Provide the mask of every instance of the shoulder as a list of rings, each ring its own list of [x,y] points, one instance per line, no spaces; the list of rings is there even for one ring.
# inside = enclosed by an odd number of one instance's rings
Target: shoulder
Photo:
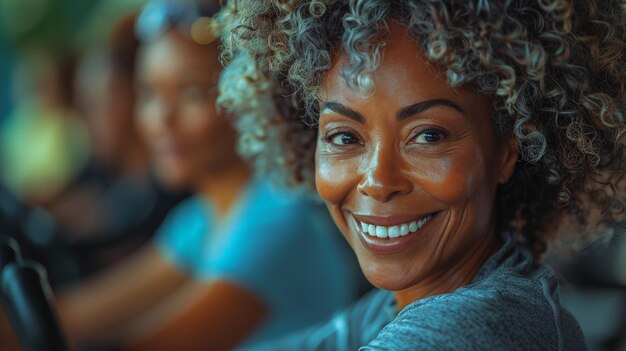
[[[356,350],[362,345],[373,339],[376,335],[393,317],[390,313],[392,312],[393,296],[391,292],[373,289],[353,305],[336,314],[328,321],[263,345],[257,350]]]
[[[332,223],[324,220],[329,217],[321,202],[315,201],[313,197],[305,192],[300,190],[287,189],[276,186],[264,179],[255,179],[248,190],[245,196],[242,212],[240,216],[245,216],[247,223],[240,223],[246,226],[251,225],[265,227],[271,227],[274,232],[283,232],[287,231],[292,232],[296,229],[299,231],[305,231],[310,230],[316,227],[315,225],[308,225],[312,222],[325,222]]]
[[[255,179],[249,186],[240,203],[237,211],[229,222],[228,235],[215,261],[227,261],[236,264],[243,265],[242,257],[246,257],[245,264],[250,269],[260,270],[264,272],[271,272],[270,267],[278,268],[284,273],[295,264],[285,264],[291,261],[296,262],[302,262],[306,256],[302,256],[312,236],[305,234],[310,233],[311,212],[315,208],[315,204],[299,194],[287,190],[274,187],[266,181]]]
[[[281,269],[282,273],[288,271],[288,267],[296,268],[297,264],[303,265],[314,259],[321,259],[321,250],[326,249],[325,255],[330,259],[336,256],[339,252],[343,254],[343,250],[340,246],[340,236],[337,229],[324,206],[304,193],[276,187],[266,181],[256,180],[249,189],[242,202],[241,207],[230,229],[227,248],[242,254],[243,251],[251,251],[245,254],[251,260],[258,259],[264,261],[264,265],[292,263]]]
[[[204,233],[210,220],[211,214],[211,208],[205,201],[198,197],[194,196],[184,200],[171,210],[168,214],[164,222],[159,229],[156,237],[158,242],[165,246],[174,245],[183,241],[191,240],[191,238],[196,239]]]
[[[209,207],[210,207],[204,200],[197,196],[192,196],[182,201],[173,208],[167,216],[167,220],[188,219],[191,217],[207,216],[210,210]]]
[[[403,309],[393,321],[385,327],[365,350],[391,349],[395,350],[420,348],[437,350],[468,349],[472,350],[497,349],[518,350],[547,349],[563,349],[564,345],[578,345],[580,349],[584,349],[584,341],[575,321],[560,307],[556,290],[556,278],[542,267],[538,267],[540,273],[535,276],[523,276],[513,272],[461,288],[452,293],[419,300]]]
[[[293,188],[288,188],[275,184],[268,180],[261,178],[255,178],[250,185],[246,195],[248,202],[251,202],[252,208],[259,211],[276,208],[281,208],[285,209],[295,206],[297,207],[313,203],[314,196],[301,189]],[[254,202],[261,199],[263,199],[262,203]]]

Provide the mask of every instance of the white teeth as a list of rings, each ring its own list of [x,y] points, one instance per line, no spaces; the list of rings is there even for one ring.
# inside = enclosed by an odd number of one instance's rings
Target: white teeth
[[[387,233],[387,227],[381,226],[376,226],[376,236],[380,238],[385,238],[388,236]]]
[[[391,238],[396,238],[400,236],[400,227],[396,225],[397,226],[393,226],[388,229],[388,236]]]
[[[395,238],[413,233],[418,230],[432,218],[432,214],[419,220],[413,221],[412,222],[388,227],[386,226],[377,226],[372,224],[368,224],[364,222],[356,222],[361,224],[360,226],[363,233],[368,234],[373,237],[384,238]]]
[[[432,217],[432,215],[430,215],[426,217],[421,220],[422,224],[421,222],[420,226],[421,227],[429,221]]]

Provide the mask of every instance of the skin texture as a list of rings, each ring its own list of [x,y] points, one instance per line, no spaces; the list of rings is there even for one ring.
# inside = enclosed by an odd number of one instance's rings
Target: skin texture
[[[126,349],[139,350],[171,349],[204,350],[213,345],[219,349],[232,348],[253,332],[267,314],[267,308],[262,300],[247,290],[228,281],[210,280],[196,281],[174,267],[154,244],[149,244],[143,251],[102,275],[61,295],[59,299],[61,317],[72,341],[86,340],[121,345]],[[225,116],[218,114],[215,108],[215,86],[220,67],[217,58],[217,44],[201,46],[186,40],[173,30],[141,48],[137,63],[138,87],[137,125],[149,148],[152,164],[162,183],[169,187],[189,189],[214,204],[219,217],[224,217],[251,176],[247,166],[235,153],[236,134]]]
[[[394,291],[399,309],[420,298],[451,291],[470,282],[478,269],[500,244],[495,233],[495,195],[498,184],[505,183],[512,175],[517,157],[515,139],[509,136],[497,137],[491,122],[491,105],[489,100],[476,96],[470,88],[451,89],[440,69],[428,61],[403,26],[392,24],[381,65],[375,73],[375,91],[364,94],[349,88],[341,74],[347,59],[341,52],[336,52],[333,66],[323,77],[321,88],[319,135],[316,152],[316,186],[340,229],[353,249],[368,280],[378,287]],[[408,222],[407,218],[420,218],[435,213],[432,219],[416,232],[405,237],[402,245],[391,253],[372,250],[362,238],[353,215],[368,216],[369,221],[391,224]],[[402,120],[398,120],[399,111],[409,106],[431,100],[448,102],[435,103],[419,112],[406,114]]]

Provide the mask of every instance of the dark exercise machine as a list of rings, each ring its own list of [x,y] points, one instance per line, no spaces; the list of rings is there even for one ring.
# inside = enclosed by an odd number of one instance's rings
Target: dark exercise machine
[[[0,233],[0,299],[22,347],[24,351],[52,350],[57,351],[69,350],[67,341],[62,331],[52,300],[53,293],[47,280],[45,269],[37,263],[22,259],[17,241]]]

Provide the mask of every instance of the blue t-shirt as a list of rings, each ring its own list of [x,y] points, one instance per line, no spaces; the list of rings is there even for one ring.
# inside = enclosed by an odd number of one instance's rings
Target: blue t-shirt
[[[227,217],[218,220],[211,204],[198,197],[190,198],[174,209],[157,235],[157,245],[165,256],[181,269],[199,279],[223,279],[235,283],[252,292],[264,301],[270,312],[264,324],[246,341],[248,345],[306,327],[328,318],[336,311],[346,306],[356,298],[364,278],[361,273],[356,259],[323,206],[313,201],[303,194],[277,189],[263,180],[255,179],[249,185]]]
[[[505,244],[481,268],[471,284],[461,287],[450,293],[429,297],[413,302],[398,312],[392,292],[375,290],[346,311],[339,313],[329,322],[282,339],[254,347],[254,351],[311,350],[321,351],[446,350],[546,350],[570,351],[587,350],[586,342],[578,323],[559,303],[557,278],[550,268],[535,263],[530,249],[517,241],[512,233],[504,233]]]

